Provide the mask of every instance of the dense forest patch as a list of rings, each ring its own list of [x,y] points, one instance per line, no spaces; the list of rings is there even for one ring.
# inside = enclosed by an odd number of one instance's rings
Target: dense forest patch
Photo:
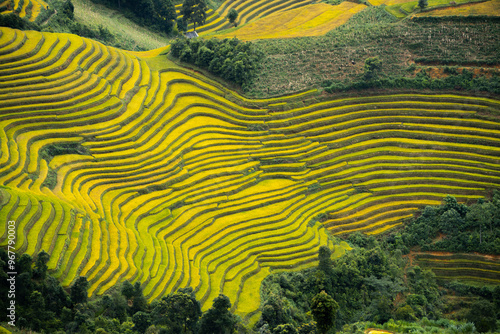
[[[468,333],[495,330],[498,314],[492,310],[500,305],[500,287],[498,283],[479,287],[466,282],[457,282],[454,277],[444,279],[434,274],[435,267],[430,268],[423,262],[412,261],[406,254],[417,244],[422,247],[440,235],[446,235],[434,244],[438,250],[440,242],[456,251],[475,252],[475,247],[462,248],[459,243],[453,244],[465,229],[477,247],[485,247],[480,241],[479,235],[486,226],[491,226],[487,236],[483,234],[484,240],[493,240],[500,231],[500,192],[496,192],[491,201],[479,201],[469,206],[457,203],[454,197],[447,196],[441,206],[427,206],[419,218],[411,219],[397,232],[375,238],[356,233],[346,238],[355,248],[340,258],[331,259],[329,250],[322,248],[319,253],[319,266],[299,272],[273,274],[264,280],[262,286],[262,316],[256,326],[274,333],[273,329],[288,323],[299,331],[315,320],[311,314],[313,297],[323,290],[339,304],[335,319],[335,328],[342,333],[361,333],[366,327],[378,327],[399,333],[408,331],[440,333]],[[482,223],[473,223],[462,220],[450,219],[456,209],[471,220],[483,211]],[[447,256],[449,270],[462,264],[453,261],[453,256]],[[479,268],[489,268],[484,262],[476,262]],[[470,322],[457,324],[453,321]],[[482,250],[491,251],[487,246]]]

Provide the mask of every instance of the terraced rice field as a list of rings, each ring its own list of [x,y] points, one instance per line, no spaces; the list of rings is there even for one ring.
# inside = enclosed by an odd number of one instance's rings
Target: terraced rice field
[[[0,14],[17,13],[20,17],[25,18],[32,22],[36,20],[41,11],[45,11],[49,9],[49,4],[42,0],[6,0],[2,1],[0,0]]]
[[[500,257],[492,255],[464,254],[441,252],[424,252],[422,253],[416,253],[416,259],[421,266],[431,269],[436,275],[439,278],[447,280],[455,280],[474,281],[483,283],[496,285],[500,283]]]
[[[417,16],[476,16],[484,16],[482,15],[491,16],[498,16],[500,12],[500,0],[492,0],[484,2],[475,3],[438,9],[417,14]]]
[[[285,105],[308,94],[264,100],[248,100],[194,72],[166,65],[147,52],[148,59],[72,35],[30,32],[0,28],[0,219],[17,221],[17,248],[32,255],[43,249],[51,254],[49,268],[67,286],[79,275],[88,277],[91,295],[105,293],[112,285],[124,280],[140,281],[149,300],[183,287],[192,285],[205,310],[221,291],[230,297],[234,311],[246,319],[254,319],[258,311],[260,282],[272,271],[302,269],[315,265],[319,246],[334,247],[328,233],[341,234],[356,231],[377,234],[398,225],[422,206],[439,204],[447,193],[461,201],[483,197],[489,190],[500,186],[500,100],[452,95],[392,95],[336,99],[288,110]],[[0,244],[6,244],[5,224],[0,224]],[[60,150],[51,160],[46,152]]]
[[[207,16],[205,24],[195,29],[201,35],[203,35],[225,29],[235,27],[226,18],[230,10],[234,9],[238,12],[238,16],[235,22],[238,25],[242,25],[268,15],[295,9],[311,4],[313,0],[275,0],[271,1],[263,0],[227,0],[215,11],[210,10],[207,12]],[[181,17],[180,12],[182,4],[178,4],[176,7],[178,17]],[[188,30],[193,29],[193,25],[189,24]]]
[[[403,4],[411,1],[413,0],[370,0],[369,3],[374,6],[379,6],[383,4],[384,4],[388,6],[400,4]]]
[[[289,38],[309,36],[318,36],[326,34],[329,31],[343,24],[356,13],[367,7],[365,5],[348,2],[344,2],[339,5],[334,6],[324,3],[313,4],[298,8],[281,12],[275,12],[257,21],[248,24],[239,29],[226,34],[218,35],[219,38],[229,38],[236,37],[242,40],[248,40],[272,38]]]
[[[429,0],[426,9],[425,13],[418,13],[417,16],[425,15],[434,11],[439,10],[447,9],[452,12],[457,9],[463,7],[467,7],[477,2],[483,3],[483,0]],[[418,7],[418,1],[396,0],[390,0],[386,2],[387,5],[386,10],[393,15],[399,18],[403,18],[417,11],[421,11]],[[494,11],[487,15],[498,15],[499,11]],[[485,5],[491,9],[495,9],[495,5]],[[375,0],[376,4],[379,0]],[[493,0],[489,1],[493,3]]]

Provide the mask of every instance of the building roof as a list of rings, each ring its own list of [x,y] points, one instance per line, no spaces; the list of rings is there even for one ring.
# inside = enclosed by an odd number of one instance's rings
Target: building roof
[[[188,38],[189,39],[198,37],[198,35],[196,31],[192,31],[190,32],[186,32],[185,34],[186,38]]]

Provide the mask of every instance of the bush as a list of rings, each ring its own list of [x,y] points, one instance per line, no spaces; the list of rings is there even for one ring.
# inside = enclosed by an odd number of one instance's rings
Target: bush
[[[0,26],[23,30],[35,30],[40,31],[40,27],[37,25],[28,21],[24,20],[17,15],[13,13],[9,13],[11,14],[4,15],[0,15]]]
[[[228,12],[227,18],[230,22],[231,23],[235,23],[236,18],[237,20],[238,15],[237,11],[233,8],[231,10],[230,8],[229,14]]]

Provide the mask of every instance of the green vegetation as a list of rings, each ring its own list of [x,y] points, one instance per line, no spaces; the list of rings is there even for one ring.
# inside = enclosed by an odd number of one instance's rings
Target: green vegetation
[[[318,331],[322,334],[326,334],[335,324],[336,313],[338,312],[339,306],[337,302],[330,296],[324,291],[322,291],[312,298],[311,303],[311,313],[317,325]]]
[[[230,23],[235,24],[235,20],[236,20],[238,16],[238,13],[233,7],[229,12],[227,16],[227,20],[228,19]]]
[[[277,40],[263,40],[255,42],[256,48],[265,55],[257,72],[257,78],[249,89],[249,94],[258,97],[280,95],[312,87],[331,87],[332,92],[350,89],[361,90],[381,86],[391,92],[395,89],[464,90],[483,91],[498,94],[498,72],[492,72],[492,76],[473,75],[472,79],[470,72],[475,68],[499,63],[498,54],[495,50],[500,47],[500,33],[498,21],[494,18],[486,19],[457,20],[442,18],[420,18],[412,20],[405,20],[395,24],[396,19],[382,8],[373,6],[356,14],[344,25],[331,31],[324,36]],[[364,80],[364,64],[367,58],[378,57],[381,64],[377,80],[369,81]],[[446,78],[429,77],[427,71],[434,67],[451,66]],[[463,73],[454,68],[459,66],[472,67]]]
[[[422,221],[418,218],[408,223],[399,231],[379,238],[369,237],[358,233],[350,235],[347,239],[355,248],[341,258],[330,259],[330,253],[327,248],[320,248],[318,267],[300,272],[274,274],[265,279],[262,286],[262,317],[256,326],[262,330],[272,330],[286,324],[296,330],[308,325],[315,319],[319,333],[326,333],[333,318],[336,329],[343,333],[356,333],[367,328],[374,327],[397,332],[466,333],[494,331],[499,314],[494,308],[500,304],[500,289],[499,285],[478,287],[454,281],[437,280],[436,275],[430,269],[424,269],[412,262],[406,253],[415,245],[409,236],[423,233],[423,228],[416,232],[414,221]],[[446,197],[442,206],[426,208],[420,217],[425,216],[429,225],[433,219],[439,226],[436,232],[445,233],[449,230],[439,217],[435,216],[430,217],[424,212],[460,209],[467,212],[477,211],[477,205],[495,206],[498,201],[498,192],[492,202],[474,204],[469,207],[457,203],[453,197]],[[498,218],[494,215],[487,215],[486,224],[498,224]],[[456,229],[468,228],[466,223],[454,221]],[[330,314],[329,308],[334,309],[334,315]],[[323,299],[322,304],[317,303],[319,298]]]
[[[173,42],[170,50],[172,57],[177,58],[182,61],[189,64],[194,64],[224,79],[242,86],[244,90],[250,84],[256,73],[259,61],[263,56],[255,50],[252,43],[248,42],[244,43],[236,39],[228,39],[220,40],[212,38],[208,40],[200,39],[191,40],[184,38],[180,38]]]
[[[231,334],[241,320],[229,311],[231,304],[228,298],[222,294],[214,299],[212,308],[202,314],[199,302],[190,288],[182,289],[148,305],[144,297],[140,284],[131,285],[129,281],[123,282],[120,293],[114,289],[112,293],[88,300],[88,282],[86,277],[78,277],[70,288],[69,295],[55,278],[47,274],[48,254],[42,251],[34,260],[27,254],[20,256],[14,253],[17,273],[16,278],[16,330],[32,330],[38,332],[63,333],[99,333],[122,334],[144,333],[149,328],[156,333],[223,334]],[[0,277],[5,278],[0,281],[0,293],[6,297],[10,288],[6,273],[11,271],[8,267],[9,258],[5,249],[0,249]],[[7,310],[9,299],[3,297],[0,301],[1,310],[0,315],[3,319],[7,319]]]
[[[183,19],[186,23],[191,22],[193,25],[193,29],[196,30],[196,24],[200,25],[200,26],[204,24],[206,20],[207,14],[207,6],[204,0],[184,0],[181,11],[182,16],[183,14]]]
[[[410,222],[402,237],[409,246],[420,246],[422,251],[476,252],[487,254],[500,254],[500,192],[496,191],[491,201],[486,202],[482,200],[468,207],[462,204],[458,204],[455,198],[449,196],[445,198],[445,204],[439,207],[426,207],[418,218]],[[444,235],[441,239],[436,241],[437,235]]]
[[[68,143],[64,144],[50,144],[42,148],[39,153],[39,157],[46,160],[49,164],[56,155],[75,154],[89,155],[88,149],[87,149],[79,143]]]
[[[365,71],[362,80],[346,83],[332,83],[324,89],[330,93],[349,91],[357,91],[365,89],[369,89],[380,88],[389,90],[398,89],[443,91],[441,90],[450,91],[454,90],[463,91],[470,91],[478,93],[484,92],[494,94],[500,94],[500,75],[489,78],[485,76],[474,77],[473,73],[464,69],[460,73],[452,68],[445,68],[445,72],[450,74],[444,78],[433,78],[425,71],[420,71],[413,77],[406,77],[402,76],[396,77],[387,76],[383,78],[374,79],[372,70]],[[331,82],[327,82],[323,84],[328,84]]]
[[[426,0],[418,0],[418,5],[420,8],[422,10],[428,6],[428,1]]]
[[[152,30],[168,34],[172,33],[177,16],[173,2],[170,0],[121,0],[117,1],[113,0],[91,0],[95,3],[106,5],[110,8],[119,11],[138,24],[146,26]]]
[[[14,13],[9,13],[11,14],[0,15],[0,26],[23,30],[40,30],[40,27],[36,24],[23,19],[19,17],[20,16]]]

